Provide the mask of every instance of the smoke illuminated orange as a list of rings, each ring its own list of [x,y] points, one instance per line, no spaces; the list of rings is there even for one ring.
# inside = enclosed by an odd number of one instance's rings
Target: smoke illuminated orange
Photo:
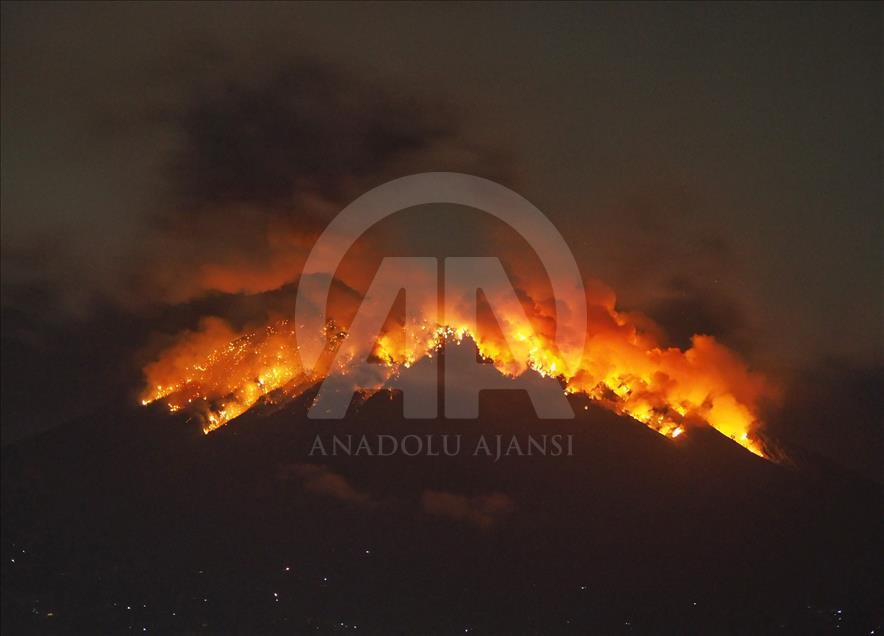
[[[613,292],[595,287],[588,296],[589,310],[588,336],[580,368],[569,373],[534,310],[526,306],[530,325],[508,316],[496,316],[497,330],[480,320],[478,333],[464,325],[472,324],[449,314],[443,326],[426,320],[409,333],[418,334],[415,342],[405,343],[401,329],[385,327],[375,344],[374,357],[384,371],[377,385],[363,388],[369,392],[383,388],[395,376],[425,356],[432,356],[446,343],[457,343],[468,337],[475,341],[480,355],[509,377],[531,372],[560,379],[568,393],[584,393],[605,408],[630,416],[671,439],[682,439],[694,425],[709,425],[757,455],[766,456],[757,434],[759,402],[767,391],[765,378],[751,371],[738,355],[709,335],[695,335],[688,350],[662,346],[646,318],[616,310]],[[198,331],[181,334],[176,343],[143,369],[148,383],[142,397],[143,405],[162,399],[171,411],[186,410],[199,419],[206,434],[232,420],[262,401],[291,398],[298,395],[324,375],[307,376],[300,365],[294,329],[288,320],[279,320],[261,329],[238,333],[217,317],[203,320]],[[330,322],[323,335],[330,350],[347,343],[345,330]],[[326,372],[347,373],[346,355],[340,368]]]

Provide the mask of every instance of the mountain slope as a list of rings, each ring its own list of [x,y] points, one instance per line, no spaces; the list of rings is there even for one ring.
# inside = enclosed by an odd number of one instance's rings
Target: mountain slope
[[[309,394],[289,404],[257,408],[207,437],[182,416],[123,406],[4,449],[3,476],[4,629],[12,633],[133,630],[316,633],[357,630],[364,633],[685,633],[828,633],[830,629],[871,630],[878,620],[881,541],[880,493],[875,485],[825,471],[813,473],[761,460],[712,430],[694,429],[678,440],[667,439],[632,420],[596,408],[579,395],[570,398],[578,417],[572,421],[537,421],[527,396],[513,391],[484,394],[478,421],[403,420],[399,395],[381,391],[338,422],[308,420],[305,415]],[[460,434],[463,451],[456,457],[309,456],[316,438]],[[479,437],[523,440],[542,433],[573,436],[573,456],[487,457],[472,454]]]

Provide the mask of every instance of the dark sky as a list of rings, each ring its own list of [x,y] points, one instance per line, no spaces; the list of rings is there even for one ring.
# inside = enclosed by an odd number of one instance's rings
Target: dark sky
[[[337,206],[386,179],[422,170],[454,169],[496,178],[521,192],[552,218],[574,249],[585,275],[607,281],[619,294],[621,306],[645,311],[675,331],[712,330],[763,368],[810,367],[828,356],[865,365],[880,362],[882,327],[882,16],[879,4],[482,4],[276,5],[4,3],[2,10],[2,209],[3,303],[20,317],[35,311],[34,290],[41,290],[39,308],[54,325],[91,321],[98,305],[136,308],[152,300],[192,301],[208,283],[171,291],[169,286],[221,243],[233,256],[226,265],[242,260],[236,236],[248,242],[250,221],[291,205],[284,192],[311,210],[304,224],[319,228]],[[23,336],[4,320],[4,343]],[[161,256],[176,263],[155,267]]]

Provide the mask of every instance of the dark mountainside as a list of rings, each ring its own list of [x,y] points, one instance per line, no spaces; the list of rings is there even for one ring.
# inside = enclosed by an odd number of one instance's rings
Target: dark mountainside
[[[184,415],[123,404],[3,449],[3,631],[7,634],[169,632],[197,633],[548,634],[652,634],[869,633],[881,625],[882,496],[878,485],[828,467],[775,464],[757,458],[711,429],[693,429],[683,438],[670,441],[634,421],[597,408],[580,395],[570,398],[578,417],[570,421],[537,421],[527,395],[517,392],[484,393],[479,421],[404,421],[399,394],[381,392],[355,408],[344,421],[310,421],[304,415],[309,394],[281,406],[260,406],[207,437]],[[430,433],[462,433],[464,452],[458,457],[308,457],[315,436]],[[474,457],[471,452],[479,435],[545,433],[574,434],[573,457]]]

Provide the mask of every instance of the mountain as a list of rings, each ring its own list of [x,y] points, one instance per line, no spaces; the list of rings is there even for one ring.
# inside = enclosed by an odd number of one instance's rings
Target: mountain
[[[880,486],[807,459],[798,464],[774,463],[758,458],[712,429],[693,429],[676,440],[667,439],[631,419],[602,410],[579,395],[568,397],[578,416],[573,420],[539,421],[525,393],[484,393],[478,420],[404,420],[398,393],[383,391],[355,406],[342,421],[315,421],[305,417],[312,391],[297,400],[259,406],[207,436],[185,415],[121,403],[3,450],[3,633],[161,633],[582,634],[658,634],[869,633],[881,625],[882,504]],[[353,443],[427,435],[462,436],[458,456],[317,455],[316,438],[329,451],[333,437]],[[475,456],[477,442],[516,439],[524,454],[529,436],[571,436],[573,454],[520,456]]]

